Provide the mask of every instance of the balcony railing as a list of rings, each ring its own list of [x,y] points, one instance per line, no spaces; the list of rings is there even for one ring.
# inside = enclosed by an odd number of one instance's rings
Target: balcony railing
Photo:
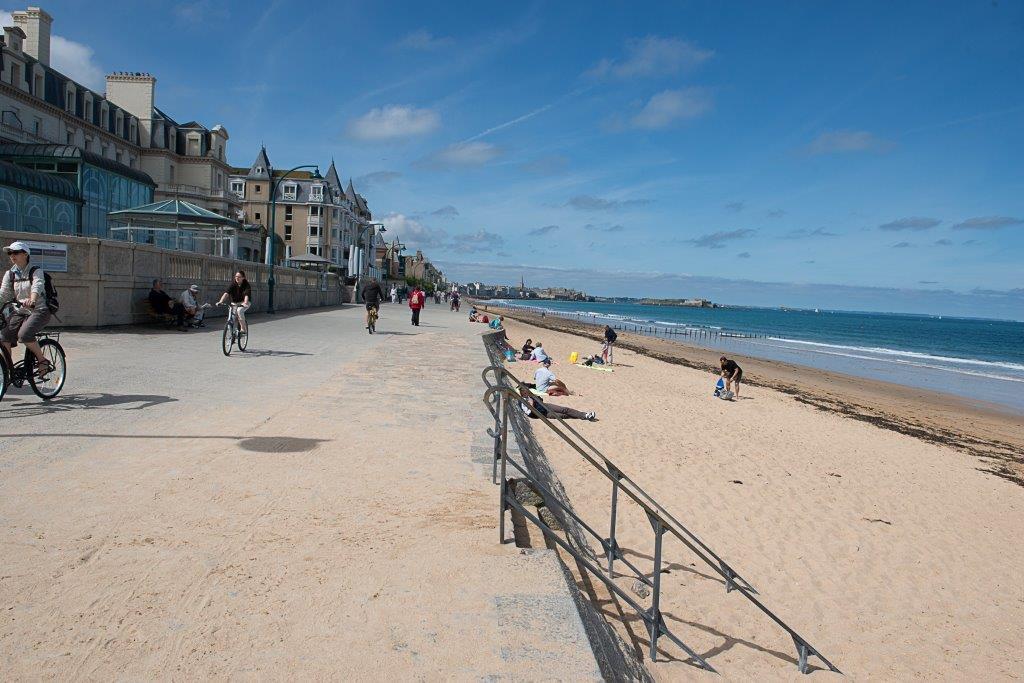
[[[239,197],[236,193],[223,190],[224,189],[210,189],[188,184],[163,184],[158,187],[160,192],[171,195],[181,195],[197,197],[205,199],[228,199],[233,202],[237,202]]]
[[[322,216],[310,215],[307,221],[308,226],[315,227],[320,227],[322,223]]]

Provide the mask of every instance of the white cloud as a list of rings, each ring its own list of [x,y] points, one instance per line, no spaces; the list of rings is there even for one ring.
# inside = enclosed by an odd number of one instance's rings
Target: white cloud
[[[806,150],[809,154],[816,155],[832,153],[841,153],[865,151],[881,151],[889,147],[890,143],[880,139],[870,132],[853,130],[842,130],[838,131],[830,131],[822,133],[807,146]]]
[[[389,105],[381,108],[375,108],[349,123],[348,130],[350,136],[362,140],[384,140],[423,135],[437,130],[440,125],[440,116],[435,110],[401,105]]]
[[[666,128],[679,122],[697,117],[711,110],[713,106],[713,98],[704,88],[690,87],[676,90],[665,90],[653,96],[631,120],[632,127],[652,130]]]
[[[58,35],[51,35],[51,66],[76,81],[92,89],[102,93],[105,88],[105,70],[96,63],[94,50],[86,45],[70,40]],[[6,10],[0,10],[0,23],[4,26],[10,26],[14,25],[12,13]]]
[[[502,150],[494,144],[479,141],[472,141],[453,144],[436,152],[425,160],[426,165],[440,168],[469,167],[481,166],[493,160],[502,154]]]
[[[423,249],[443,247],[447,239],[447,233],[442,229],[434,229],[410,217],[400,213],[391,213],[384,216],[381,220],[387,228],[389,234],[393,235],[409,247]]]
[[[655,36],[649,36],[642,39],[629,41],[626,45],[626,57],[620,60],[603,59],[585,74],[595,78],[615,78],[620,79],[669,75],[698,66],[712,57],[714,52],[700,48],[687,41],[677,38],[663,38]]]
[[[452,38],[448,37],[437,37],[425,29],[419,29],[408,34],[395,43],[395,47],[402,49],[423,50],[427,51],[449,46],[454,42]]]

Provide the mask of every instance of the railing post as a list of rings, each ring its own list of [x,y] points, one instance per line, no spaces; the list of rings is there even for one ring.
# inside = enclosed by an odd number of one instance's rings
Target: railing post
[[[500,391],[495,391],[495,422],[493,434],[494,441],[492,459],[492,483],[498,484],[498,462],[500,458],[500,438],[501,414],[502,400]]]
[[[500,438],[500,451],[499,455],[501,459],[500,476],[500,512],[499,529],[500,543],[505,543],[505,513],[508,508],[507,499],[507,439],[508,417],[508,406],[509,402],[507,398],[501,402],[501,427],[499,432]]]
[[[618,548],[616,536],[617,503],[619,486],[620,474],[618,470],[608,463],[608,468],[613,477],[610,522],[610,535],[607,542],[608,550],[608,562],[607,566],[609,575],[613,575],[613,566],[614,560],[618,552]]]
[[[649,514],[648,516],[654,529],[655,537],[654,566],[652,600],[652,605],[650,611],[650,655],[651,661],[657,661],[657,641],[661,631],[662,617],[660,611],[660,594],[662,551],[662,545],[664,530],[660,519],[655,518]]]

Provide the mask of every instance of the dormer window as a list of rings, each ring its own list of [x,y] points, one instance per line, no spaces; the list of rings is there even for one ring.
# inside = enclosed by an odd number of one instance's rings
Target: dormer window
[[[85,119],[90,122],[94,121],[93,120],[93,102],[91,98],[86,98],[84,103],[85,111]]]
[[[240,198],[244,199],[244,191],[245,185],[244,181],[238,180],[232,180],[230,184],[231,192]]]
[[[310,201],[323,201],[323,185],[312,185],[310,189]]]
[[[66,103],[65,109],[67,113],[74,114],[75,112],[75,94],[73,89],[69,88],[66,92]]]
[[[117,136],[123,136],[123,115],[119,110],[116,115],[116,127],[115,131]]]
[[[288,183],[284,185],[283,191],[285,200],[295,200],[297,195],[297,185],[293,183]]]

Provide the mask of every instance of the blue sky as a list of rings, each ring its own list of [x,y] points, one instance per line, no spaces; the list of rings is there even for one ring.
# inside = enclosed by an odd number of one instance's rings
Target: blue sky
[[[156,74],[158,105],[176,118],[227,126],[231,163],[248,166],[264,142],[275,166],[336,161],[342,176],[352,176],[377,216],[411,248],[420,247],[453,278],[573,286],[601,295],[704,296],[730,303],[970,314],[1024,319],[1024,2],[560,3],[266,3],[200,2],[128,2],[117,12],[96,12],[84,3],[48,3],[65,67],[92,78],[112,70],[146,70]]]

